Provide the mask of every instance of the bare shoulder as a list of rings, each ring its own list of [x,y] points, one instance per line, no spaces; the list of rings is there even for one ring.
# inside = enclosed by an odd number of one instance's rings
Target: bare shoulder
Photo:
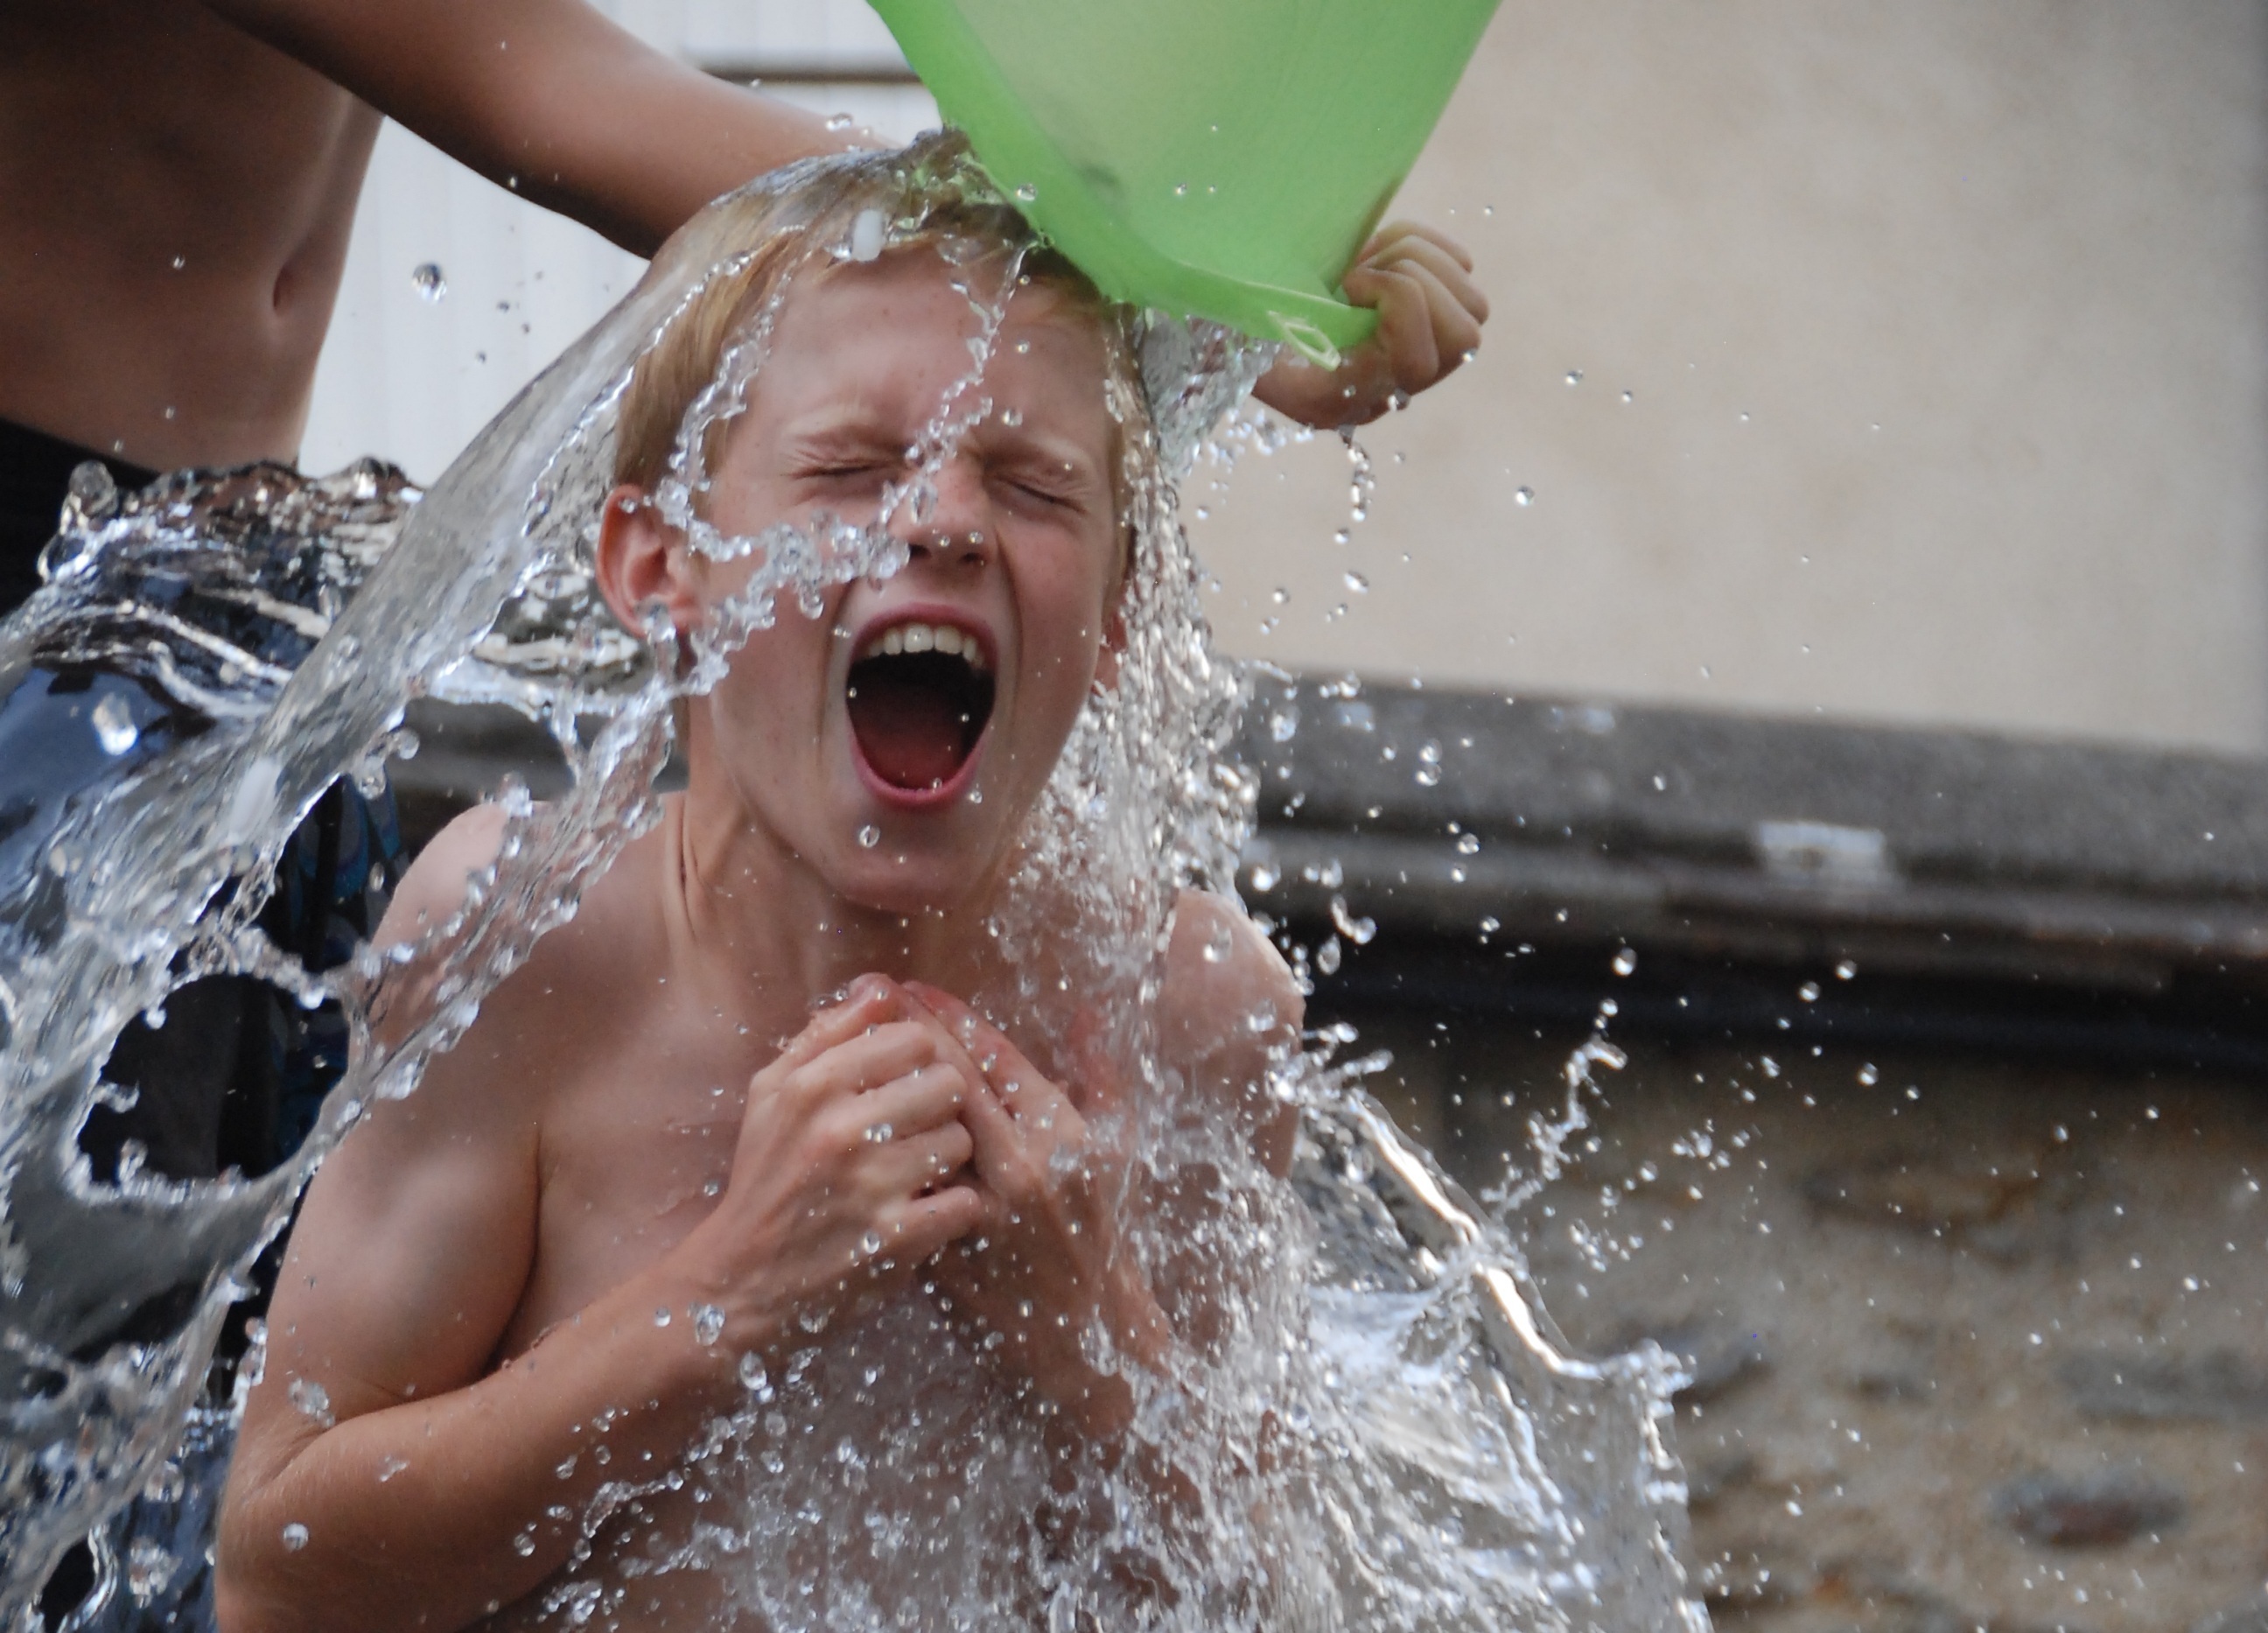
[[[1266,936],[1233,902],[1204,891],[1182,892],[1175,909],[1160,1000],[1161,1041],[1168,1059],[1197,1091],[1218,1096],[1238,1107],[1249,1122],[1255,1149],[1267,1165],[1280,1174],[1288,1165],[1293,1128],[1287,1109],[1269,1093],[1270,1069],[1298,1050],[1305,1001],[1291,970]]]
[[[1162,1003],[1168,1035],[1205,1053],[1226,1033],[1267,1039],[1296,1038],[1304,1012],[1304,1001],[1287,964],[1256,925],[1232,902],[1207,891],[1184,890],[1177,902],[1168,948]]]
[[[502,807],[483,802],[459,814],[421,851],[395,891],[375,938],[380,947],[415,943],[447,923],[462,905],[468,880],[497,861],[509,818]]]
[[[637,957],[649,913],[640,913],[642,896],[631,876],[652,865],[652,835],[628,846],[608,870],[586,886],[572,918],[536,940],[523,963],[482,1000],[479,1016],[454,1053],[473,1060],[505,1054],[534,1063],[577,1036],[578,1027],[560,1024],[561,1015],[585,1015],[601,994],[619,987],[623,965]],[[418,956],[401,972],[397,997],[384,1007],[413,1018],[461,939],[476,932],[478,921],[465,911],[472,885],[492,886],[511,832],[509,815],[498,805],[482,803],[459,815],[423,848],[397,889],[374,941],[382,948],[415,947]]]

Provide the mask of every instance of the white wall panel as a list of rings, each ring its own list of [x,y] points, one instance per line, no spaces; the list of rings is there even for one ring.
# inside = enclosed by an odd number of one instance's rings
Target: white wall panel
[[[300,462],[310,470],[328,470],[366,453],[389,459],[430,483],[510,397],[632,286],[644,264],[581,226],[539,209],[477,176],[392,123],[382,132],[359,211],[334,324],[320,365]],[[887,33],[861,0],[784,4],[734,0],[619,0],[602,8],[654,44],[693,61],[758,71],[773,63],[799,73],[839,63],[846,72],[871,74],[902,65]],[[799,82],[766,85],[784,101],[823,115],[843,113],[892,139],[902,140],[937,122],[934,105],[917,84]],[[414,272],[429,262],[442,269],[446,293],[430,300],[416,288]]]

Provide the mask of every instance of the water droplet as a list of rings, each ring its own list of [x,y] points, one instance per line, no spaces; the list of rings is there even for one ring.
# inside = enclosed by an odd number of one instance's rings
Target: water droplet
[[[428,262],[417,265],[411,273],[412,285],[418,295],[428,302],[437,302],[445,298],[448,291],[442,268],[436,262]]]
[[[1024,416],[1021,410],[1011,407],[1004,410],[1001,415],[1002,424],[1009,429],[1020,428],[1024,424]]]
[[[1232,926],[1223,922],[1208,938],[1203,950],[1203,956],[1207,962],[1217,964],[1227,961],[1233,955],[1234,949],[1234,938]]]
[[[1584,376],[1580,369],[1570,369],[1565,376],[1565,384],[1571,388],[1580,385]]]
[[[281,1539],[284,1546],[287,1551],[295,1553],[303,1549],[308,1544],[309,1535],[307,1526],[298,1522],[291,1522],[282,1527]]]
[[[1535,496],[1532,488],[1523,485],[1517,490],[1513,497],[1516,505],[1522,507],[1527,507],[1532,505]]]
[[[139,731],[132,718],[129,706],[123,693],[111,692],[102,698],[92,712],[92,722],[99,743],[106,753],[113,757],[123,755],[131,750],[138,740]]]
[[[712,1304],[700,1304],[693,1306],[689,1312],[697,1342],[705,1347],[713,1346],[721,1336],[725,1323],[725,1315],[721,1309]]]
[[[738,1376],[744,1388],[761,1394],[769,1389],[768,1375],[765,1368],[757,1356],[751,1352],[742,1354],[738,1365]]]
[[[1798,996],[1805,1003],[1815,1002],[1821,994],[1821,988],[1817,982],[1807,981],[1798,988]]]
[[[862,1236],[859,1245],[859,1256],[863,1259],[872,1259],[880,1254],[884,1246],[884,1240],[878,1231],[869,1230]]]
[[[512,1546],[515,1553],[522,1557],[531,1557],[535,1551],[535,1541],[533,1527],[513,1535]]]
[[[1014,189],[1014,197],[1019,203],[1029,204],[1036,202],[1039,195],[1036,187],[1028,182],[1018,185]]]
[[[851,129],[856,122],[853,115],[848,113],[838,112],[828,117],[825,122],[825,129],[831,133],[838,133]]]
[[[320,1384],[306,1378],[293,1378],[288,1385],[287,1395],[294,1408],[323,1428],[334,1426],[335,1419],[327,1392]]]
[[[176,253],[171,259],[171,267],[173,270],[180,271],[186,268],[186,256]]]
[[[886,1120],[869,1125],[863,1132],[862,1137],[865,1142],[875,1144],[887,1144],[894,1136],[894,1126]]]
[[[128,1553],[127,1587],[137,1603],[146,1603],[170,1583],[179,1561],[153,1538],[137,1537],[131,1542]]]
[[[1638,957],[1635,950],[1624,946],[1615,956],[1610,965],[1615,974],[1620,977],[1627,977],[1633,973],[1638,964]]]
[[[1249,875],[1250,886],[1256,892],[1265,893],[1273,890],[1281,878],[1278,870],[1272,865],[1264,861],[1253,863]]]
[[[859,829],[857,835],[858,843],[864,848],[872,849],[878,846],[881,836],[879,827],[873,824],[866,824]]]
[[[1848,981],[1853,979],[1859,972],[1859,967],[1853,959],[1845,958],[1839,961],[1835,967],[1835,974],[1839,980]]]
[[[1286,587],[1278,587],[1271,592],[1271,599],[1275,604],[1281,606],[1288,603],[1290,594]]]
[[[1314,958],[1315,968],[1325,975],[1335,974],[1341,966],[1343,953],[1342,944],[1335,935],[1327,939],[1317,950]]]
[[[653,1325],[658,1328],[665,1328],[671,1325],[672,1314],[666,1306],[656,1308],[653,1317]]]
[[[1867,1063],[1861,1066],[1856,1073],[1856,1081],[1863,1086],[1873,1086],[1880,1081],[1879,1069],[1873,1063]]]
[[[1358,946],[1367,945],[1376,935],[1375,921],[1366,916],[1359,919],[1352,916],[1344,898],[1336,894],[1330,898],[1329,910],[1334,926],[1339,935]]]
[[[1621,393],[1620,401],[1626,405],[1631,404],[1634,400],[1634,393],[1626,389]]]
[[[1482,843],[1476,834],[1469,832],[1461,835],[1457,842],[1456,848],[1460,854],[1469,855],[1476,853]]]
[[[1370,583],[1366,575],[1351,571],[1344,574],[1343,581],[1349,591],[1355,594],[1366,594],[1370,587]]]

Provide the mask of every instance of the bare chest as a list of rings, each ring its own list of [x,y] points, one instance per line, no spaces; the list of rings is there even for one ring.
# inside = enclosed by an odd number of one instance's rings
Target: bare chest
[[[647,1024],[563,1062],[541,1132],[536,1253],[528,1285],[503,1347],[507,1355],[524,1349],[546,1327],[572,1314],[666,1253],[712,1210],[731,1173],[750,1077],[768,1053],[730,1026],[682,1023],[666,1009],[644,1016]]]

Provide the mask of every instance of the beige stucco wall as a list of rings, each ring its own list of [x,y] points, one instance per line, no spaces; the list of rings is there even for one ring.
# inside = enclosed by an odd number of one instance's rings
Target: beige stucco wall
[[[1380,471],[1373,514],[1344,548],[1345,455],[1329,440],[1241,464],[1197,529],[1223,585],[1213,606],[1227,645],[1289,662],[1733,706],[2119,736],[2268,751],[2268,6],[2257,0],[1908,0],[1896,6],[1836,0],[1507,0],[1400,208],[1447,224],[1477,251],[1496,308],[1487,346],[1462,377],[1365,436]]]

